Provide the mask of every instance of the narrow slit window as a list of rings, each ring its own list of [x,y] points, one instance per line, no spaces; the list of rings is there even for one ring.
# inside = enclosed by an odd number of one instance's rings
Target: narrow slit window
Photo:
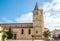
[[[31,29],[29,29],[28,34],[31,34]]]
[[[24,30],[22,28],[21,33],[22,34],[24,34]]]
[[[38,31],[35,32],[38,33]]]

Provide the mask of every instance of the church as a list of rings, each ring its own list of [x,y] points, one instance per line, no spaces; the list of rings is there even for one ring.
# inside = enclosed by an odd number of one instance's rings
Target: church
[[[40,39],[38,40],[45,38],[43,36],[44,28],[45,30],[44,26],[44,22],[43,11],[42,9],[39,9],[39,7],[37,3],[36,3],[35,7],[33,11],[33,23],[1,23],[1,27],[4,29],[4,32],[7,32],[10,27],[11,27],[13,34],[12,40],[13,39],[32,39],[32,35],[34,35],[34,39]]]

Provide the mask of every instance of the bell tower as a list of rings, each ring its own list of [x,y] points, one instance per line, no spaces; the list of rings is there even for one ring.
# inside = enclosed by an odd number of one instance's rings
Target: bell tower
[[[43,14],[43,10],[41,9],[39,9],[39,7],[37,3],[36,3],[35,7],[33,11],[33,21],[34,33],[36,37],[34,38],[39,39],[41,39],[43,34],[44,27],[44,23]]]

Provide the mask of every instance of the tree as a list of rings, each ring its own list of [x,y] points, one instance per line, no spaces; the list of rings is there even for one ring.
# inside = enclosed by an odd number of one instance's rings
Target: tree
[[[60,33],[58,36],[58,39],[60,39]]]
[[[8,36],[7,39],[12,39],[13,35],[12,32],[11,27],[10,27],[8,32],[6,32]]]
[[[1,34],[3,32],[1,31],[0,31]]]
[[[46,32],[45,30],[43,34],[45,38],[47,38],[51,36],[51,33],[48,29]]]
[[[5,32],[2,36],[2,40],[4,41],[4,39],[8,37],[6,33]]]
[[[32,41],[34,41],[34,37],[36,36],[32,35],[31,34],[32,38]]]

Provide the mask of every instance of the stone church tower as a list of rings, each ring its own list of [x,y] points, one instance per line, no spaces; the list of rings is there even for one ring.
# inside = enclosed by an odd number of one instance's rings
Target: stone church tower
[[[40,37],[41,40],[43,37],[42,35],[44,31],[44,25],[43,14],[43,10],[41,8],[40,10],[37,3],[36,3],[33,13],[33,21],[34,33],[37,39],[38,38]]]

